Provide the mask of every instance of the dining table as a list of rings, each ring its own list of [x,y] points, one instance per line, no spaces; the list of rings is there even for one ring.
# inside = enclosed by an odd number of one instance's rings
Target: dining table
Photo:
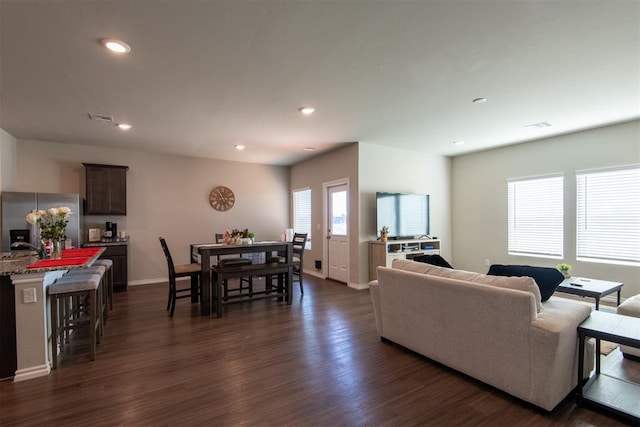
[[[284,297],[288,306],[292,301],[293,261],[293,247],[291,242],[279,241],[258,241],[250,243],[235,244],[217,243],[202,243],[190,245],[190,254],[191,262],[199,262],[201,266],[200,307],[202,316],[210,316],[212,312],[212,306],[215,302],[215,311],[217,318],[222,316],[222,305],[227,302],[222,299],[224,281],[230,278],[265,276],[268,280],[274,276],[278,278],[280,292],[269,292],[270,282],[264,292],[254,292],[250,299],[255,299],[269,297]],[[256,254],[264,253],[264,262],[254,263],[247,265],[231,267],[219,267],[214,261],[213,266],[211,260],[231,255]],[[269,260],[275,252],[280,256],[280,261]]]

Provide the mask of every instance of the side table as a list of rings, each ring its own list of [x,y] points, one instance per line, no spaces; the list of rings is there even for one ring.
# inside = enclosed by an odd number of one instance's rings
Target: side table
[[[595,370],[586,383],[579,380],[577,390],[577,402],[578,406],[589,405],[608,410],[631,420],[635,423],[640,423],[640,384],[613,377],[601,372],[600,355],[601,340],[613,342],[634,347],[640,348],[640,318],[637,318],[599,311],[593,311],[590,315],[577,329],[579,341],[579,364],[578,368],[579,378],[584,368],[584,354],[586,338],[593,337],[596,342],[596,348],[595,355],[596,359]]]
[[[595,309],[599,311],[599,303],[601,298],[612,293],[617,292],[617,305],[620,305],[621,289],[623,287],[623,283],[576,277],[571,277],[566,279],[555,289],[560,292],[586,297],[591,297],[595,299]]]

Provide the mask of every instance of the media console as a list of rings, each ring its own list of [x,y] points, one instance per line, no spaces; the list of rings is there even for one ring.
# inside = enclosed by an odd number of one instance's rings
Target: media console
[[[370,241],[369,250],[369,280],[377,280],[377,272],[376,267],[383,266],[391,267],[394,259],[411,259],[417,256],[426,255],[440,254],[440,240],[436,239],[408,239],[404,240],[389,240],[385,242],[378,240],[374,241]]]

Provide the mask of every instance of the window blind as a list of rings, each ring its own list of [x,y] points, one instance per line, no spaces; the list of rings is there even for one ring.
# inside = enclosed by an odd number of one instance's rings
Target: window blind
[[[311,217],[311,189],[303,189],[293,191],[293,226],[294,232],[301,233],[307,233],[307,238],[306,249],[311,249],[311,232],[312,228]]]
[[[640,265],[640,166],[594,171],[576,172],[577,190],[577,259],[581,261]]]
[[[512,179],[508,181],[508,252],[512,255],[520,255],[559,258],[563,258],[563,175],[554,175],[542,177],[521,179]]]

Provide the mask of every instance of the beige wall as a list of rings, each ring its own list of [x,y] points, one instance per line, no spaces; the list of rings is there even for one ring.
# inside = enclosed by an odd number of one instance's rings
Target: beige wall
[[[16,161],[16,155],[17,139],[2,129],[0,129],[0,191],[9,190],[14,186],[14,181]],[[2,216],[0,210],[0,230],[2,230]]]
[[[375,191],[408,192],[430,194],[431,206],[431,232],[443,240],[443,256],[450,257],[451,253],[450,236],[450,160],[446,157],[380,146],[360,142],[296,165],[291,167],[291,189],[310,187],[312,191],[314,244],[311,251],[305,254],[305,271],[314,271],[313,260],[324,259],[322,255],[326,249],[324,236],[318,236],[317,225],[323,226],[323,183],[344,179],[348,179],[350,187],[350,216],[349,220],[350,240],[350,285],[354,287],[362,287],[369,282],[369,253],[368,242],[376,238]]]
[[[17,139],[0,128],[0,191],[11,188],[14,184],[14,179],[16,160]]]
[[[430,234],[441,239],[441,254],[446,259],[451,259],[452,252],[451,231],[451,207],[450,192],[451,159],[442,156],[380,146],[372,144],[359,143],[360,200],[360,238],[359,242],[360,252],[360,277],[368,280],[369,241],[377,239],[376,212],[376,192],[392,192],[426,194],[430,194]]]
[[[16,186],[5,190],[18,191],[65,192],[85,194],[83,162],[129,166],[127,187],[128,216],[85,217],[85,227],[97,224],[103,227],[106,220],[117,222],[119,231],[126,231],[131,237],[129,257],[129,278],[132,284],[166,280],[167,274],[166,264],[158,240],[159,235],[166,238],[176,263],[188,262],[189,243],[212,242],[214,233],[233,228],[248,228],[256,232],[258,239],[277,239],[289,223],[289,190],[288,167],[282,167],[169,155],[132,150],[110,149],[43,141],[17,140],[17,155]],[[229,212],[217,212],[209,206],[208,199],[209,190],[218,185],[229,186],[236,194],[236,204]]]
[[[575,218],[575,171],[580,170],[640,163],[640,120],[617,125],[599,128],[591,130],[457,157],[453,159],[452,192],[453,263],[455,267],[480,272],[486,272],[485,258],[492,263],[540,265],[554,267],[560,260],[529,257],[508,256],[507,251],[507,179],[553,173],[563,173],[565,178],[565,252],[564,261],[573,266],[572,275],[623,282],[623,293],[626,297],[640,293],[640,268],[636,267],[580,262],[576,261],[575,240],[576,223]]]
[[[292,190],[310,188],[312,193],[312,248],[304,254],[304,270],[321,275],[320,271],[314,268],[314,260],[323,260],[326,252],[326,246],[323,205],[323,184],[329,182],[345,179],[349,180],[349,205],[350,213],[348,225],[350,232],[350,268],[350,283],[359,283],[358,272],[358,239],[357,232],[354,233],[350,230],[358,230],[359,219],[357,214],[358,198],[358,144],[350,144],[344,148],[330,152],[300,163],[291,167],[290,177]]]

